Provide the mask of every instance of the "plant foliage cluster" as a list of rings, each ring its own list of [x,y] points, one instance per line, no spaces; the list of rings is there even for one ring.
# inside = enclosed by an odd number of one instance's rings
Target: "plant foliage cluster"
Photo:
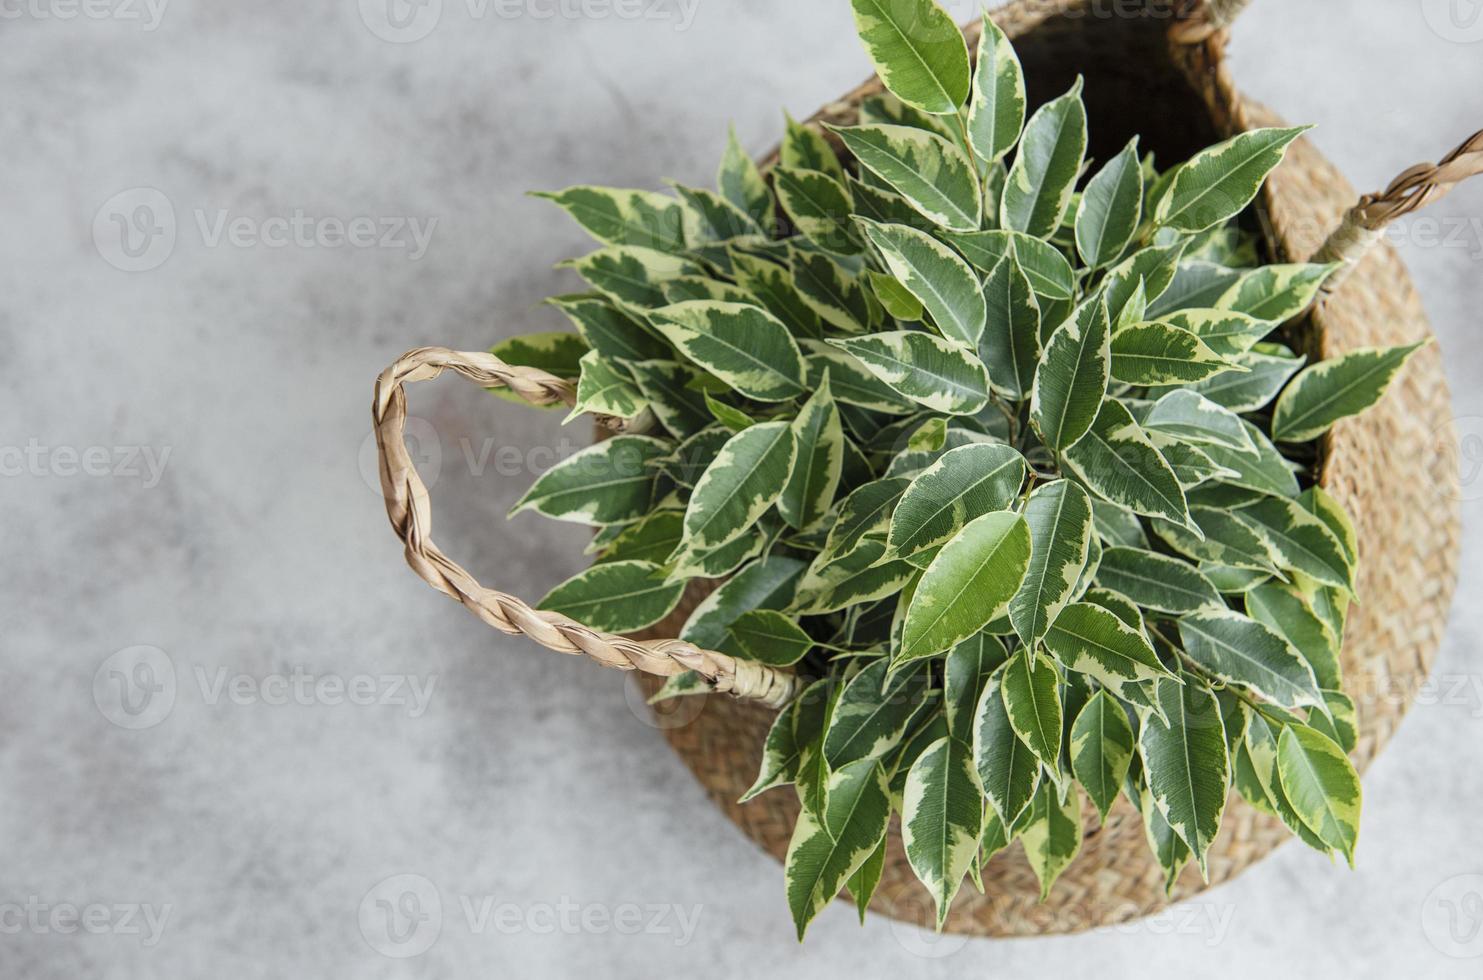
[[[1149,844],[1170,884],[1192,858],[1203,872],[1231,787],[1317,849],[1353,860],[1362,793],[1349,759],[1358,720],[1342,688],[1339,646],[1355,585],[1358,541],[1344,509],[1315,482],[1313,440],[1380,398],[1413,348],[1361,350],[1314,365],[1284,344],[1284,326],[1306,311],[1332,267],[1266,264],[1239,219],[1300,129],[1251,130],[1164,170],[1134,142],[1100,165],[1089,160],[1081,83],[1028,115],[1024,75],[1010,41],[988,21],[974,64],[959,29],[932,0],[853,0],[860,35],[889,92],[864,101],[857,125],[821,128],[789,121],[778,163],[762,171],[731,137],[714,190],[674,185],[674,195],[586,186],[548,194],[604,246],[571,264],[591,290],[553,299],[577,333],[526,335],[494,348],[502,358],[578,380],[577,412],[627,419],[627,432],[585,450],[540,477],[516,508],[597,527],[594,566],[549,593],[542,606],[609,632],[634,632],[666,618],[692,580],[720,580],[681,633],[701,647],[800,672],[811,684],[776,717],[750,797],[791,784],[804,805],[786,862],[786,895],[799,931],[843,888],[865,912],[882,872],[889,817],[899,813],[908,859],[943,917],[961,884],[1017,839],[1046,892],[1079,850],[1086,803],[1104,819],[1120,793],[1142,814]],[[672,678],[661,697],[704,692],[696,677]]]

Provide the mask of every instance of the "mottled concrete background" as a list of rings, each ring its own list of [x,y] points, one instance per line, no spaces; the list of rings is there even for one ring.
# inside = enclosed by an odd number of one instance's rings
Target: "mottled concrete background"
[[[1351,873],[1293,845],[1235,883],[1150,923],[1068,939],[962,943],[831,908],[800,949],[792,940],[779,871],[708,804],[616,674],[500,636],[418,582],[406,568],[366,474],[371,380],[396,354],[423,343],[477,349],[514,332],[563,327],[538,301],[575,283],[552,265],[589,247],[580,230],[522,191],[585,182],[654,186],[659,175],[706,183],[730,120],[757,151],[777,137],[783,105],[801,116],[866,75],[844,0],[689,0],[636,20],[627,0],[441,0],[392,28],[382,0],[0,0],[0,361],[6,393],[0,420],[0,656],[0,978],[864,976],[1133,976],[1477,977],[1483,965],[1483,662],[1478,588],[1483,580],[1483,185],[1457,194],[1402,231],[1402,244],[1447,353],[1470,481],[1462,595],[1432,689],[1369,776],[1359,871]],[[1247,88],[1300,122],[1358,184],[1371,187],[1483,125],[1483,4],[1472,0],[1259,0],[1236,33],[1235,69]],[[586,433],[447,381],[415,396],[425,462],[436,465],[439,538],[481,576],[532,598],[580,567],[581,531],[503,515],[543,456]],[[293,232],[292,218],[373,221],[370,243]]]

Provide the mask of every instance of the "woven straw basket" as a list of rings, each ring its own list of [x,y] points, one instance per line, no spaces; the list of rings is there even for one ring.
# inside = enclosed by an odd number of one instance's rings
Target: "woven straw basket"
[[[776,708],[799,688],[795,677],[672,639],[706,590],[693,588],[672,618],[639,638],[614,637],[483,586],[432,543],[429,499],[402,441],[406,384],[452,370],[485,387],[507,387],[535,405],[574,401],[572,384],[540,371],[507,365],[492,355],[423,347],[400,358],[377,382],[374,412],[388,512],[416,573],[492,625],[564,653],[588,655],[606,666],[639,671],[650,690],[680,670],[697,670],[719,693],[669,704],[683,715],[662,726],[670,743],[719,807],[758,845],[781,860],[799,808],[794,793],[775,790],[744,806],[735,803],[756,776],[762,743]],[[1353,758],[1363,770],[1394,733],[1429,668],[1442,636],[1455,581],[1459,534],[1456,446],[1440,352],[1433,345],[1417,354],[1385,400],[1365,416],[1338,424],[1321,448],[1321,483],[1351,510],[1366,556],[1343,648],[1346,688],[1358,706],[1362,733]],[[1019,0],[991,14],[1017,45],[1033,97],[1064,91],[1078,73],[1084,75],[1095,158],[1107,159],[1134,134],[1163,161],[1176,161],[1235,131],[1281,124],[1273,113],[1240,97],[1225,64],[1226,28],[1244,2],[1150,4],[1142,16],[1108,16],[1114,8],[1097,0]],[[1320,358],[1360,347],[1409,343],[1431,336],[1420,302],[1398,255],[1380,239],[1386,223],[1446,193],[1456,182],[1483,169],[1483,132],[1437,164],[1411,168],[1382,193],[1360,198],[1308,140],[1298,140],[1255,204],[1273,261],[1344,260],[1349,268],[1291,339]],[[996,857],[984,874],[985,894],[964,888],[950,914],[947,931],[988,936],[1070,933],[1137,918],[1167,905],[1161,871],[1149,854],[1140,817],[1122,797],[1103,826],[1089,813],[1081,852],[1043,904],[1032,872],[1015,848]],[[1188,867],[1171,896],[1176,902],[1233,877],[1292,836],[1285,827],[1235,797],[1209,856],[1209,884]],[[884,874],[872,908],[894,918],[931,926],[931,900],[915,880],[893,827]],[[860,100],[881,90],[874,80],[821,111],[816,118],[842,124],[854,123]]]

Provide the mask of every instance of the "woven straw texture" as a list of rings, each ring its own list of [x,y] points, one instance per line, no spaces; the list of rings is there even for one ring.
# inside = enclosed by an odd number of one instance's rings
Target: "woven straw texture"
[[[1351,614],[1344,642],[1345,687],[1358,705],[1363,735],[1353,756],[1362,770],[1393,735],[1428,670],[1441,639],[1455,582],[1460,529],[1450,406],[1439,353],[1434,345],[1418,354],[1382,404],[1358,420],[1341,422],[1323,444],[1321,482],[1351,510],[1364,551],[1359,604]],[[1224,62],[1224,29],[1201,31],[1197,42],[1169,46],[1167,18],[1097,18],[1084,0],[1024,0],[994,12],[993,18],[1017,42],[1034,99],[1044,99],[1065,89],[1078,73],[1085,74],[1095,157],[1106,159],[1135,132],[1166,162],[1180,160],[1215,138],[1253,126],[1278,125],[1277,116],[1239,98]],[[1122,798],[1101,828],[1089,806],[1083,848],[1044,904],[1018,845],[996,857],[984,873],[985,895],[965,887],[949,915],[947,931],[984,936],[1015,936],[1078,932],[1151,914],[1169,903],[1135,810]],[[665,729],[667,739],[719,807],[755,842],[780,860],[786,851],[799,804],[791,790],[774,790],[744,806],[735,802],[756,777],[761,745],[774,713],[758,703],[709,695],[700,710],[693,703],[680,709],[688,722]],[[1388,244],[1370,250],[1358,268],[1291,339],[1310,352],[1328,357],[1358,347],[1406,343],[1431,336],[1421,305],[1400,259]],[[1274,261],[1304,260],[1315,254],[1357,198],[1352,188],[1307,140],[1299,140],[1257,203]],[[1292,837],[1280,823],[1233,797],[1209,860],[1211,886],[1228,880]],[[893,827],[884,875],[873,910],[930,928],[930,899],[914,878]],[[880,89],[871,82],[821,112],[818,118],[851,123],[860,99]],[[1175,887],[1173,901],[1185,900],[1208,887],[1190,867]],[[699,597],[693,594],[676,615],[647,635],[672,638]],[[660,679],[643,677],[652,691]]]

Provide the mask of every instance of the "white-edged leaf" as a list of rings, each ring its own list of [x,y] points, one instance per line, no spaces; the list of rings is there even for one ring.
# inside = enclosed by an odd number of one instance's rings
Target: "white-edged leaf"
[[[1053,450],[1064,450],[1083,437],[1093,425],[1103,404],[1111,367],[1110,328],[1106,306],[1093,300],[1086,304],[1053,333],[1045,347],[1033,384],[1031,415],[1045,444]]]
[[[843,168],[829,143],[820,132],[811,125],[798,123],[791,115],[785,112],[785,135],[780,147],[780,165],[793,170],[809,170],[827,174],[842,184],[846,175]]]
[[[976,855],[982,826],[983,807],[970,746],[958,738],[949,737],[933,742],[911,766],[905,786],[902,809],[902,829],[904,849],[912,869],[935,900],[938,928],[945,922],[949,907]]]
[[[1068,480],[1058,480],[1038,487],[1031,493],[1023,511],[1031,533],[1032,553],[1025,580],[1010,603],[1009,615],[1017,633],[1025,644],[1032,645],[1042,637],[1072,596],[1086,566],[1093,530],[1091,500],[1085,490]]]
[[[623,309],[642,312],[667,304],[662,287],[664,282],[682,277],[704,275],[703,268],[692,261],[642,246],[612,246],[561,265],[571,267],[595,289]],[[651,352],[643,356],[657,356]]]
[[[783,708],[774,719],[764,743],[762,760],[759,766],[759,773],[752,786],[739,798],[738,803],[746,803],[769,789],[788,784],[796,777],[801,754],[795,731],[795,720],[803,699],[795,699]]]
[[[1221,608],[1225,603],[1213,584],[1196,569],[1186,562],[1150,551],[1116,546],[1104,551],[1096,578],[1097,584],[1127,597],[1142,607],[1176,616],[1195,612],[1205,608]]]
[[[654,493],[655,473],[651,464],[671,450],[670,444],[645,436],[621,435],[583,449],[554,466],[538,479],[510,511],[510,516],[530,509],[555,520],[592,525],[628,524],[638,520],[649,511]]]
[[[942,653],[973,635],[1006,612],[1010,599],[1019,588],[1028,566],[1031,546],[1029,529],[1022,515],[1006,512],[984,514],[969,523],[943,547],[924,572],[907,611],[895,663],[900,664]]]
[[[943,545],[971,520],[989,512],[1006,510],[1018,494],[1026,474],[1026,461],[1016,450],[1000,444],[981,443],[963,446],[947,452],[914,479],[894,509],[890,523],[886,555],[891,558],[906,557]]]
[[[976,347],[984,331],[987,313],[982,284],[970,266],[949,247],[923,232],[901,225],[882,225],[857,218],[872,243],[880,252],[891,272],[911,294],[920,301],[944,336],[968,347]]]
[[[1128,773],[1135,751],[1133,731],[1123,707],[1105,691],[1097,691],[1079,712],[1071,730],[1069,753],[1072,770],[1105,821]]]
[[[1230,610],[1207,609],[1186,615],[1179,620],[1179,630],[1186,654],[1210,675],[1254,693],[1282,707],[1294,709],[1306,706],[1322,706],[1323,699],[1311,668],[1282,636],[1261,623]]]
[[[946,229],[962,232],[978,231],[982,218],[982,201],[974,166],[961,149],[933,133],[900,125],[842,127],[833,129],[861,164],[883,180],[922,215]]]
[[[971,70],[966,42],[953,20],[934,0],[851,0],[858,34],[886,88],[904,103],[929,114],[940,115],[955,112],[968,101]]]
[[[1039,759],[1019,737],[1011,723],[1002,690],[1004,672],[1002,668],[994,672],[980,696],[973,719],[973,746],[975,763],[985,795],[994,813],[1005,826],[1013,826],[1028,806],[1041,777],[1042,768]]]
[[[615,633],[635,632],[661,621],[677,606],[685,588],[685,582],[667,583],[660,565],[644,561],[617,561],[595,565],[557,586],[540,601],[538,608],[560,613],[594,629]]]
[[[703,395],[688,385],[699,376],[690,368],[670,360],[625,361],[626,367],[647,401],[650,408],[663,426],[677,437],[686,438],[699,432],[711,423]]]
[[[988,275],[983,287],[988,316],[986,328],[978,350],[989,372],[990,382],[995,391],[1016,402],[1023,401],[1030,395],[1041,356],[1041,312],[1033,287],[1015,255],[1011,253],[1005,256]]]
[[[832,396],[829,376],[826,372],[820,385],[802,408],[793,423],[797,452],[793,469],[778,501],[778,512],[790,526],[799,529],[811,527],[823,517],[833,503],[841,479],[844,457],[844,435],[838,410]]]
[[[1070,471],[1098,495],[1137,514],[1163,518],[1177,524],[1189,524],[1188,505],[1178,476],[1121,402],[1109,399],[1103,402],[1090,430],[1064,453],[1063,460]]]
[[[1289,321],[1308,308],[1325,281],[1340,268],[1341,264],[1321,265],[1290,264],[1265,266],[1247,272],[1212,304],[1216,308],[1236,311],[1276,325]]]
[[[1244,593],[1245,606],[1249,616],[1283,637],[1308,664],[1319,687],[1325,690],[1335,690],[1341,688],[1342,672],[1338,656],[1338,640],[1326,623],[1313,611],[1301,593],[1293,587],[1270,581]]]
[[[672,354],[668,344],[640,321],[624,312],[603,296],[589,295],[555,296],[547,301],[569,318],[588,347],[613,360],[634,361],[671,358]],[[662,295],[662,291],[656,287],[656,294]]]
[[[999,692],[1012,729],[1020,740],[1046,768],[1054,781],[1060,782],[1059,759],[1064,723],[1057,671],[1048,660],[1037,656],[1027,648],[1022,648],[1009,661],[1000,677]]]
[[[822,747],[824,756],[830,766],[836,768],[863,759],[882,759],[908,736],[908,724],[927,701],[927,678],[924,672],[908,670],[888,675],[889,665],[883,658],[863,669],[846,684],[836,703],[823,736]]]
[[[988,404],[989,395],[987,370],[974,354],[936,336],[920,331],[896,331],[861,337],[837,339],[828,341],[852,356],[895,392],[932,410],[955,415],[974,415]]]
[[[1073,791],[1062,796],[1049,781],[1042,781],[1033,798],[1029,819],[1019,836],[1027,858],[1040,884],[1042,901],[1047,899],[1054,884],[1066,867],[1073,861],[1080,849],[1083,835],[1082,828],[1080,795]]]
[[[1036,294],[1049,300],[1070,302],[1076,294],[1076,278],[1070,264],[1061,252],[1049,243],[1017,231],[1007,230],[989,230],[969,233],[947,235],[948,239],[980,272],[989,273],[1008,255],[1013,254],[1031,283]]]
[[[792,666],[804,657],[815,644],[811,637],[791,618],[775,610],[753,610],[742,614],[728,626],[728,634],[743,658],[777,667]]]
[[[800,298],[825,324],[847,333],[863,333],[872,320],[869,301],[860,277],[846,271],[838,262],[823,253],[794,246],[788,250],[790,268]]]
[[[947,654],[944,667],[944,707],[948,730],[957,738],[972,742],[974,735],[974,719],[982,696],[996,670],[1006,662],[1008,657],[1003,644],[998,638],[985,632],[980,632],[957,645]]]
[[[1203,380],[1233,368],[1233,364],[1220,356],[1190,331],[1161,322],[1151,321],[1127,326],[1115,332],[1111,339],[1111,378],[1118,382],[1140,386],[1154,386],[1190,383]]]
[[[869,482],[857,488],[845,499],[831,528],[821,553],[830,560],[838,560],[852,554],[866,537],[872,535],[883,536],[888,532],[892,515],[899,501],[911,483],[909,478],[897,477]]]
[[[640,246],[667,252],[682,251],[686,244],[684,212],[678,200],[656,192],[591,186],[575,186],[559,192],[534,192],[531,196],[552,201],[562,208],[600,243],[615,246]]]
[[[1354,569],[1342,544],[1323,520],[1294,500],[1284,497],[1264,497],[1257,502],[1236,511],[1235,516],[1250,527],[1268,546],[1279,567],[1300,572],[1323,584],[1354,592]]]
[[[776,222],[772,195],[754,160],[743,148],[733,125],[728,132],[728,144],[718,169],[717,186],[723,197],[747,215],[765,231],[770,233],[774,229]]]
[[[1278,740],[1278,770],[1283,789],[1291,806],[1303,823],[1327,846],[1343,854],[1352,866],[1358,836],[1362,794],[1359,778],[1352,764],[1339,746],[1322,733],[1301,725],[1291,725],[1283,728]]]
[[[1079,77],[1069,92],[1038,109],[1026,125],[1003,193],[1000,216],[1001,226],[1043,239],[1050,237],[1060,226],[1071,202],[1076,180],[1080,174],[1087,146],[1087,118],[1081,98],[1082,81]]]
[[[1143,418],[1142,425],[1147,431],[1163,433],[1188,442],[1217,445],[1239,452],[1256,452],[1256,447],[1238,416],[1195,391],[1187,389],[1179,389],[1170,392],[1156,401]]]
[[[801,353],[784,324],[759,307],[710,301],[688,301],[654,311],[651,317],[661,331],[691,360],[748,398],[770,402],[790,400],[804,393],[805,367]]]
[[[783,166],[773,168],[773,186],[783,209],[799,232],[822,249],[844,255],[854,255],[863,250],[863,244],[851,222],[852,202],[847,188],[828,174],[811,170],[797,170]]]
[[[786,893],[800,942],[810,922],[839,892],[850,878],[876,850],[887,829],[891,809],[886,777],[879,763],[868,758],[838,769],[828,777],[825,807],[821,817],[805,809],[800,815],[785,859]]]
[[[1078,251],[1089,268],[1096,269],[1116,261],[1131,242],[1140,221],[1143,195],[1142,170],[1135,137],[1119,154],[1111,159],[1087,184],[1076,213],[1075,234]]]
[[[707,551],[719,548],[745,535],[781,494],[792,470],[796,454],[796,442],[789,422],[779,421],[755,425],[731,437],[699,480],[686,509],[684,547],[691,551]]]
[[[970,143],[975,153],[988,164],[998,161],[1018,142],[1026,115],[1026,85],[1020,61],[1007,36],[989,16],[984,15],[967,124]]]
[[[1202,681],[1185,674],[1182,681],[1166,680],[1157,681],[1157,694],[1165,719],[1152,712],[1143,714],[1138,743],[1154,806],[1191,849],[1204,874],[1206,870],[1206,853],[1218,834],[1226,802],[1229,778],[1229,760],[1222,718],[1216,699]]]
[[[1341,419],[1357,415],[1379,402],[1408,359],[1427,342],[1410,345],[1356,350],[1309,366],[1297,375],[1283,391],[1275,406],[1272,423],[1273,438],[1283,442],[1305,442],[1319,437]]]
[[[745,567],[707,596],[694,610],[680,632],[680,638],[702,648],[728,652],[728,627],[746,612],[756,609],[782,610],[792,602],[799,579],[806,569],[805,563],[797,559],[780,555],[771,555]]]
[[[837,402],[890,415],[905,415],[919,410],[916,405],[899,395],[882,381],[855,357],[838,348],[823,342],[806,341],[802,344],[808,371],[808,387],[812,390],[822,378],[825,369],[829,372],[833,394]]]
[[[1168,313],[1155,319],[1194,333],[1217,354],[1224,357],[1234,357],[1248,351],[1271,332],[1273,328],[1270,322],[1232,311],[1213,309],[1193,308]]]
[[[1125,695],[1128,687],[1170,676],[1169,670],[1160,661],[1153,648],[1141,631],[1126,624],[1112,612],[1092,603],[1080,602],[1065,606],[1044,637],[1045,647],[1069,670],[1088,675],[1121,696]]]
[[[1168,194],[1160,202],[1156,216],[1159,224],[1188,233],[1200,232],[1236,216],[1255,198],[1268,174],[1280,164],[1289,145],[1307,130],[1303,128],[1275,128],[1251,130],[1200,152],[1179,167]]]

